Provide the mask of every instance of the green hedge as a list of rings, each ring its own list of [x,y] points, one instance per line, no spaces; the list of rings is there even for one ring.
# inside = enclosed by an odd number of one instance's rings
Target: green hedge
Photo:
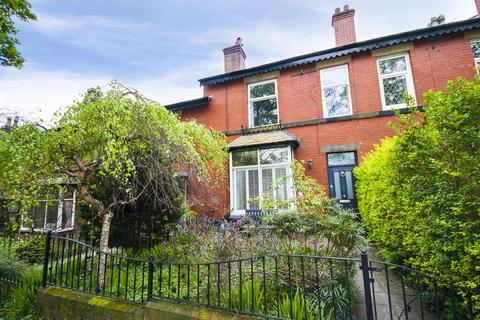
[[[448,281],[473,288],[480,286],[480,77],[473,82],[460,79],[448,84],[446,92],[431,92],[425,95],[426,101],[423,113],[415,112],[408,115],[398,115],[397,137],[384,139],[374,150],[365,157],[363,162],[355,171],[360,212],[371,239],[375,241],[381,253],[390,261],[407,265]],[[478,295],[476,303],[480,304]]]

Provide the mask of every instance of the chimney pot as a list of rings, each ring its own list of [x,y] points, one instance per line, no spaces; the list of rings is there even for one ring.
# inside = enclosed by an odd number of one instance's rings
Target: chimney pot
[[[11,127],[12,121],[12,117],[8,116],[6,120],[6,127],[9,128]]]
[[[16,116],[14,118],[13,127],[17,127],[18,126],[19,118],[20,117]]]
[[[235,42],[233,46],[223,49],[224,55],[224,72],[227,73],[245,69],[245,65],[246,55],[243,49],[242,38],[238,37]]]
[[[357,42],[356,41],[356,35],[354,19],[355,14],[355,10],[349,7],[349,5],[345,5],[343,8],[343,12],[340,8],[336,8],[332,17],[332,25],[334,29],[335,34],[336,46],[342,46]]]

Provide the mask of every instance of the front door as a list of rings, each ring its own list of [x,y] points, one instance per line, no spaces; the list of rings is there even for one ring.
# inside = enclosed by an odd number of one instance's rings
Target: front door
[[[342,207],[356,209],[357,207],[357,202],[354,187],[355,178],[354,180],[353,170],[356,165],[356,156],[355,152],[342,152],[340,153],[329,153],[327,155],[329,190],[329,194],[331,198],[335,198]]]

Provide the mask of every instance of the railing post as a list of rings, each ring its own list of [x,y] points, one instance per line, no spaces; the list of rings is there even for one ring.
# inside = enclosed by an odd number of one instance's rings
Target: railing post
[[[367,320],[374,320],[373,308],[372,299],[371,285],[371,281],[369,273],[369,264],[368,257],[365,251],[361,251],[361,266],[363,282],[365,299],[366,314]]]
[[[147,301],[149,301],[152,299],[153,291],[153,283],[154,263],[154,258],[151,254],[149,257],[148,264],[147,287]]]
[[[48,267],[49,261],[50,251],[51,235],[52,231],[50,229],[47,233],[45,241],[44,259],[43,266],[42,283],[42,287],[46,287],[48,271]]]

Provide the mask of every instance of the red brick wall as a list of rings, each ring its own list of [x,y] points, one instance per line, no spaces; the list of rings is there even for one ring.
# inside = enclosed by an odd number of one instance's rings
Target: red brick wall
[[[327,171],[325,154],[320,151],[322,145],[333,144],[361,143],[361,149],[356,153],[360,162],[365,153],[372,149],[374,143],[378,143],[382,138],[393,134],[392,130],[387,127],[385,123],[396,119],[390,116],[327,123],[301,127],[290,128],[287,130],[299,139],[300,145],[295,152],[295,159],[302,160],[313,159],[313,170],[307,170],[308,174],[318,179],[321,184],[327,186]],[[422,94],[431,89],[436,90],[444,89],[447,81],[462,76],[470,80],[475,76],[474,61],[469,41],[462,34],[440,39],[417,41],[410,53],[417,103],[423,104]],[[323,111],[320,84],[320,73],[313,64],[282,70],[277,80],[278,90],[278,106],[281,123],[285,123],[323,118]],[[182,119],[194,119],[214,129],[224,131],[240,129],[241,125],[248,126],[247,86],[241,79],[220,85],[208,86],[204,88],[204,95],[213,97],[208,107],[186,110],[182,113]],[[368,53],[354,55],[348,65],[353,111],[354,115],[382,110],[380,91],[375,57]],[[228,202],[229,194],[227,189],[222,197]],[[230,142],[238,136],[230,136]]]

